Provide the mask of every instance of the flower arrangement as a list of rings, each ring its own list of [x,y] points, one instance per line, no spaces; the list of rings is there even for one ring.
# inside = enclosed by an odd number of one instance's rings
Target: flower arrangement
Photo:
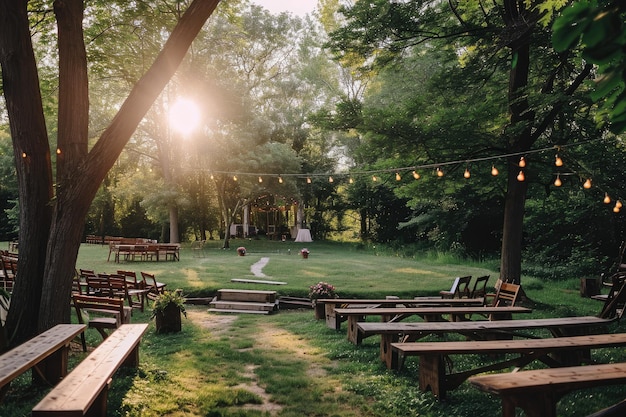
[[[334,286],[328,283],[324,282],[320,282],[316,284],[309,287],[309,297],[311,300],[315,300],[323,298],[325,299],[332,298],[337,298],[336,290]]]
[[[239,256],[245,256],[246,252],[246,248],[242,246],[243,247],[238,247],[237,250]]]
[[[152,313],[151,318],[157,317],[157,314],[162,314],[168,307],[175,306],[179,309],[182,314],[186,317],[186,312],[184,304],[186,300],[182,294],[182,289],[178,289],[174,291],[165,291],[161,294],[157,295],[153,302],[152,309]]]
[[[311,252],[306,248],[304,248],[300,250],[301,255],[302,254],[307,254],[307,255]]]

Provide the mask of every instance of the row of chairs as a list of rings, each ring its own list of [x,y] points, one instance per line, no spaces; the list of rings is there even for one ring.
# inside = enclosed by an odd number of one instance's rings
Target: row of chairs
[[[12,292],[17,273],[18,262],[18,258],[17,254],[8,251],[2,250],[0,253],[1,264],[0,269],[0,287],[9,293]]]
[[[486,296],[487,283],[490,277],[489,275],[477,277],[474,281],[473,286],[471,286],[472,276],[463,276],[455,278],[450,290],[440,291],[440,295],[444,298],[482,298]]]

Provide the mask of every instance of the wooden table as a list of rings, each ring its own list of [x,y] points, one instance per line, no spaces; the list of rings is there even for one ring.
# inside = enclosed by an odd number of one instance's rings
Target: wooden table
[[[599,333],[589,329],[607,326],[615,321],[614,319],[605,319],[592,316],[571,317],[521,320],[445,322],[416,322],[412,323],[400,322],[385,322],[381,323],[367,322],[359,322],[357,326],[362,338],[374,335],[381,335],[380,350],[380,356],[389,368],[396,368],[398,358],[391,348],[391,343],[402,341],[413,341],[431,334],[443,334],[454,333],[463,335],[474,340],[484,340],[488,338],[511,338],[515,336],[527,338],[534,337],[523,332],[527,330],[538,329],[546,329],[555,337],[560,337],[595,333]]]
[[[454,389],[470,377],[476,374],[514,367],[521,368],[534,361],[540,361],[550,367],[577,366],[583,363],[592,363],[591,349],[626,346],[626,333],[619,333],[539,339],[494,340],[484,341],[467,341],[392,343],[391,349],[398,352],[398,360],[397,369],[401,369],[407,356],[419,356],[419,386],[422,391],[431,390],[434,395],[440,399],[445,398],[446,391]],[[489,361],[471,369],[453,372],[453,363],[449,355],[467,355],[469,354],[489,355]]]
[[[354,344],[360,344],[362,340],[357,326],[358,322],[364,321],[365,316],[380,315],[383,322],[397,322],[407,317],[415,315],[422,317],[426,321],[440,322],[446,321],[443,316],[447,315],[451,316],[449,321],[468,321],[472,315],[496,315],[503,318],[510,318],[511,314],[524,313],[532,313],[531,309],[518,306],[495,307],[489,306],[426,306],[424,307],[370,308],[335,308],[335,314],[342,316],[347,317],[348,325],[347,336],[348,340]]]
[[[158,244],[150,243],[152,244],[117,244],[113,246],[114,258],[115,262],[119,263],[121,259],[128,261],[129,260],[134,260],[138,256],[140,260],[156,260],[157,262],[161,259],[161,255],[165,256],[165,260],[179,261],[180,245],[178,244],[168,244],[164,243]]]
[[[341,327],[341,322],[347,320],[344,316],[336,314],[335,309],[340,308],[359,308],[363,307],[376,308],[394,308],[398,306],[407,307],[446,306],[480,306],[484,305],[484,298],[445,299],[438,297],[418,297],[409,299],[392,298],[378,299],[347,299],[343,298],[329,299],[320,299],[316,300],[316,304],[323,304],[325,307],[325,313],[326,323],[328,327],[339,331]]]

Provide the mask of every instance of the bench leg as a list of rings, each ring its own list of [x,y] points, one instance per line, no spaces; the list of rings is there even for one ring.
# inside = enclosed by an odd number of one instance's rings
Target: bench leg
[[[107,411],[108,392],[113,379],[109,379],[107,383],[98,396],[94,401],[86,412],[85,417],[106,417]]]
[[[446,398],[446,390],[445,383],[446,375],[445,364],[442,355],[420,355],[419,378],[419,387],[421,391],[425,392],[430,388],[434,396],[441,400]]]
[[[393,351],[391,344],[397,340],[397,336],[392,334],[381,334],[380,351],[380,355],[381,359],[386,365],[388,369],[397,369],[398,363],[398,356],[397,352]]]
[[[524,410],[524,417],[557,417],[556,410],[556,403],[560,397],[549,390],[542,392],[531,392],[524,394],[502,395],[502,417],[516,417],[515,408],[518,407]]]
[[[68,363],[68,356],[69,346],[64,346],[36,365],[33,369],[32,376],[33,382],[54,385],[64,377],[67,375]]]
[[[348,332],[347,336],[349,341],[355,345],[359,344],[358,331],[358,321],[359,317],[357,316],[351,315],[349,316],[348,317]]]

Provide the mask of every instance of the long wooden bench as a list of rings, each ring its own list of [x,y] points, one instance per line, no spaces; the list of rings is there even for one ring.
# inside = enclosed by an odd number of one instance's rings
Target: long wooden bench
[[[484,298],[444,299],[440,297],[419,297],[408,299],[402,299],[393,297],[382,299],[349,299],[345,298],[327,299],[317,299],[316,303],[325,305],[325,316],[327,327],[337,330],[341,330],[341,323],[346,320],[345,316],[336,313],[335,309],[342,308],[394,308],[398,306],[407,307],[446,306],[482,306],[484,303]]]
[[[32,409],[32,417],[45,416],[62,416],[67,417],[88,415],[105,417],[108,391],[114,373],[122,366],[137,367],[139,362],[139,343],[148,326],[147,322],[140,324],[126,324],[122,325],[110,335],[86,358],[81,362]]]
[[[362,340],[357,326],[358,322],[364,321],[367,316],[381,316],[381,321],[386,322],[397,322],[405,318],[416,315],[427,321],[441,322],[446,320],[443,316],[449,316],[449,321],[464,321],[469,320],[472,315],[490,315],[495,314],[498,316],[502,315],[506,318],[513,314],[522,313],[532,313],[531,309],[524,307],[517,306],[503,307],[476,306],[458,307],[439,307],[441,306],[427,307],[367,308],[339,308],[335,309],[336,314],[347,318],[348,323],[347,336],[348,340],[354,344],[360,344]]]
[[[49,384],[54,385],[67,374],[68,356],[70,342],[85,330],[86,326],[81,324],[59,324],[36,336],[0,356],[0,401],[8,389],[11,381],[20,375],[31,369],[33,370],[33,379],[38,379]]]
[[[392,343],[390,348],[398,354],[397,369],[401,369],[407,356],[419,356],[419,387],[423,391],[430,389],[435,396],[441,399],[445,398],[447,391],[454,389],[470,377],[480,373],[514,367],[522,367],[533,361],[538,360],[551,367],[573,366],[591,362],[590,349],[626,346],[626,333],[620,333],[540,339],[527,339],[484,341],[422,342],[412,343]],[[452,362],[448,355],[466,355],[468,354],[492,355],[492,363],[452,374]],[[515,354],[518,356],[506,358],[503,354]]]
[[[608,385],[626,384],[626,363],[616,363],[614,364],[604,364],[523,371],[511,373],[476,376],[469,379],[470,384],[481,390],[501,397],[503,417],[516,417],[515,408],[523,409],[527,417],[557,417],[556,406],[562,396],[575,390]]]
[[[606,333],[606,327],[617,319],[607,319],[594,316],[579,316],[573,317],[520,320],[476,321],[452,322],[386,322],[382,323],[368,322],[361,322],[357,324],[361,339],[375,335],[381,335],[380,350],[380,358],[386,363],[388,368],[395,368],[397,364],[397,354],[392,351],[391,343],[402,341],[413,341],[431,334],[443,334],[454,333],[463,335],[471,339],[477,340],[511,338],[515,336],[528,338],[533,336],[526,333],[527,330],[538,329],[546,329],[555,337],[559,337],[597,333]]]

